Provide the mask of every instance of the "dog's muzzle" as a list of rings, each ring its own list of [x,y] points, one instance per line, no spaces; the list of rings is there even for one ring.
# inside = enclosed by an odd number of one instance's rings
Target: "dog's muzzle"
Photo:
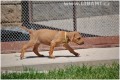
[[[77,45],[83,45],[85,43],[83,42],[82,42]]]
[[[85,43],[83,42],[81,43],[79,44],[81,45]]]

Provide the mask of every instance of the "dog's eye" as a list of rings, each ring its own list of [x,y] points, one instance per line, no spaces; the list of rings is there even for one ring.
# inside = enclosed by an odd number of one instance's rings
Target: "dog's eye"
[[[81,37],[77,38],[79,40],[82,38],[79,38]]]

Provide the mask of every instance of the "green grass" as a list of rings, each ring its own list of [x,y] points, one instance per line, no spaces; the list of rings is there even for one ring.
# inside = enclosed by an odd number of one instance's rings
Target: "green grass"
[[[114,64],[108,66],[104,65],[98,66],[87,66],[83,65],[82,67],[76,66],[71,66],[67,68],[63,69],[49,71],[48,73],[40,73],[37,71],[33,69],[27,69],[24,71],[29,71],[25,73],[20,72],[22,73],[14,73],[16,72],[11,73],[5,72],[7,73],[2,73],[1,76],[2,79],[118,79],[119,77],[119,64],[115,63],[112,63]]]

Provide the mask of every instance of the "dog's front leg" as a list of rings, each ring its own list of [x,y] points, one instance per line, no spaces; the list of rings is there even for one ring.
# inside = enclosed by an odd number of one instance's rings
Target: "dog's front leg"
[[[49,54],[49,58],[55,58],[53,55],[54,48],[56,45],[56,43],[55,42],[51,42]]]
[[[63,46],[72,53],[77,57],[79,57],[80,54],[79,54],[72,49],[66,42]]]

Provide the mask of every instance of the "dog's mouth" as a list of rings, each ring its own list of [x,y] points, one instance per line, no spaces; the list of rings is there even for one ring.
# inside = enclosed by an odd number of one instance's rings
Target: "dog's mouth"
[[[79,45],[83,45],[85,43],[83,42],[81,43],[76,43]]]

